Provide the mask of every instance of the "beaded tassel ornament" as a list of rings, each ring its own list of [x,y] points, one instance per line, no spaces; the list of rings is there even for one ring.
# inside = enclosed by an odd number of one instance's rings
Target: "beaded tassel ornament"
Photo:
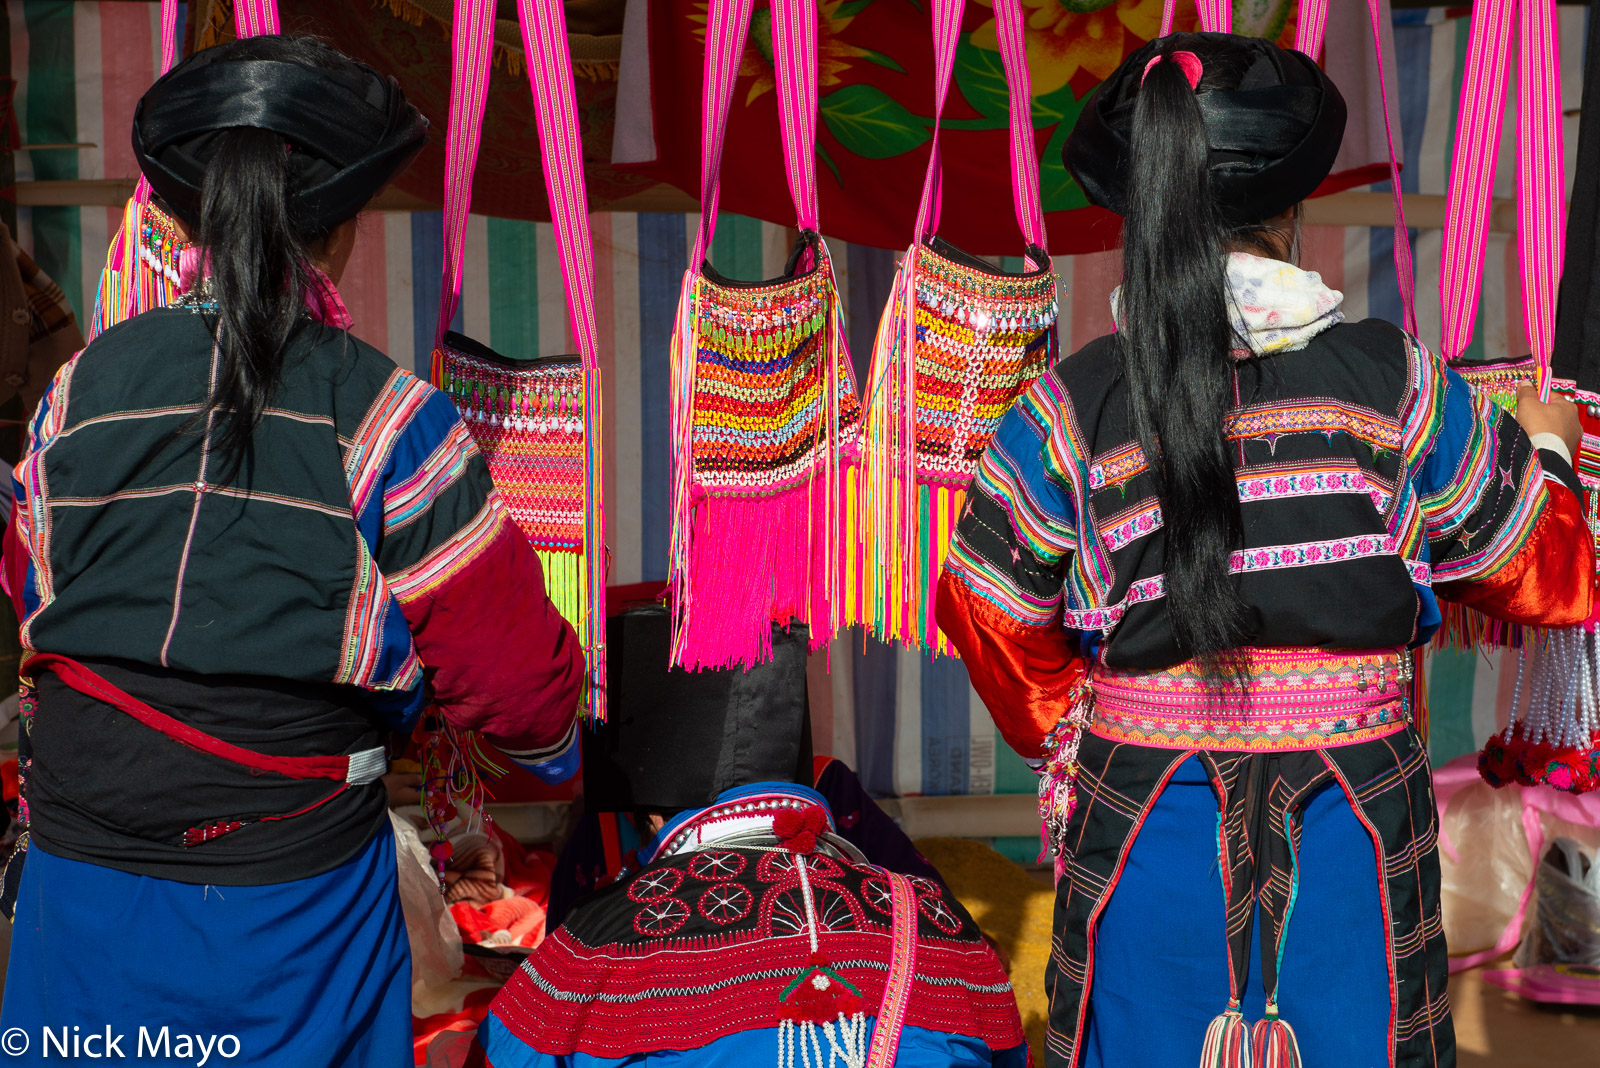
[[[149,200],[149,188],[142,178],[138,187],[126,204],[120,229],[108,250],[106,263],[98,286],[94,312],[88,326],[86,340],[93,340],[99,333],[135,315],[171,304],[192,283],[198,256],[192,246],[181,239],[174,220]]]
[[[450,837],[460,830],[468,834],[482,832],[489,819],[484,806],[490,795],[482,776],[503,777],[508,770],[495,761],[477,731],[457,731],[445,717],[430,709],[422,725],[420,750],[423,780],[422,809],[435,838],[429,851],[443,887],[443,873],[454,852]]]
[[[853,551],[848,623],[869,626],[880,639],[953,654],[953,650],[936,627],[932,610],[938,576],[972,476],[1001,419],[1019,393],[1043,372],[1055,355],[1056,274],[1048,268],[1018,277],[968,267],[920,243],[906,253],[897,272],[893,296],[882,315],[874,351],[857,486],[848,511],[847,540]]]
[[[868,1058],[865,1003],[858,988],[840,975],[820,948],[816,903],[808,873],[808,855],[815,846],[816,836],[826,829],[826,819],[813,808],[806,813],[790,811],[781,814],[774,831],[792,841],[806,837],[809,847],[794,851],[793,859],[802,895],[810,953],[807,965],[781,993],[778,1032],[778,1068],[831,1068],[840,1061],[847,1068],[864,1068]],[[795,835],[795,828],[808,816],[814,817],[815,825]],[[828,1054],[825,1062],[821,1042],[826,1039]],[[781,826],[786,816],[790,827]]]
[[[694,269],[687,273],[674,331],[672,433],[674,451],[672,585],[677,615],[672,662],[689,669],[747,667],[771,658],[771,622],[806,622],[813,650],[830,643],[842,603],[842,513],[848,446],[860,421],[860,407],[842,328],[837,288],[826,246],[817,235],[807,234],[811,267],[797,277],[759,285],[725,285]]]
[[[1066,860],[1064,846],[1068,825],[1076,806],[1076,780],[1079,770],[1078,757],[1083,731],[1093,717],[1093,687],[1087,676],[1069,697],[1069,711],[1056,724],[1044,741],[1045,765],[1040,771],[1037,790],[1042,842],[1038,862],[1053,860],[1056,880],[1064,873]]]
[[[507,360],[458,335],[448,334],[435,356],[435,383],[452,399],[485,460],[509,512],[531,542],[543,565],[547,591],[559,611],[576,629],[587,648],[589,633],[585,475],[588,456],[585,415],[585,382],[579,358],[558,356],[526,361]]]

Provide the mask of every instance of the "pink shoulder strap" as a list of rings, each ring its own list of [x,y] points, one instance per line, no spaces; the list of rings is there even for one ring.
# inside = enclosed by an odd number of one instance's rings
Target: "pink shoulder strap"
[[[1368,0],[1369,18],[1371,26],[1389,159],[1394,213],[1393,255],[1402,303],[1404,329],[1414,336],[1418,331],[1415,307],[1413,259],[1408,228],[1406,224],[1398,158],[1396,154],[1385,70],[1380,0]]]
[[[815,177],[815,141],[817,117],[817,14],[814,0],[772,0],[772,42],[786,171],[799,229],[815,231],[821,226]],[[696,269],[711,248],[717,220],[721,162],[731,100],[751,21],[753,0],[711,0],[708,16],[702,95],[701,217],[691,263]]]
[[[1325,39],[1328,14],[1328,0],[1300,0],[1296,10],[1296,30],[1295,49],[1315,60],[1319,58]]]
[[[570,327],[583,367],[586,456],[586,597],[589,674],[588,714],[598,722],[606,718],[607,702],[605,653],[607,556],[603,492],[603,406],[595,309],[595,267],[571,57],[562,0],[519,0],[520,22],[540,139],[545,183],[552,216],[567,301]]]
[[[1008,89],[1009,105],[1010,161],[1015,216],[1027,244],[1047,247],[1031,108],[1031,88],[1027,64],[1024,19],[1021,0],[994,0],[993,7],[997,36]],[[940,146],[940,125],[952,75],[965,0],[933,0],[932,13],[935,54],[935,110],[928,167],[919,204],[914,243],[918,243],[938,230],[942,204],[942,160]]]
[[[1554,335],[1555,300],[1564,250],[1562,146],[1558,57],[1553,0],[1481,0],[1473,9],[1447,200],[1440,281],[1443,356],[1447,359],[1459,358],[1471,341],[1482,284],[1494,174],[1498,160],[1513,14],[1517,15],[1518,77],[1516,162],[1519,260],[1527,337],[1538,367],[1541,395],[1548,395],[1550,358]]]
[[[1196,5],[1199,16],[1201,32],[1211,32],[1232,33],[1232,0],[1196,0]]]
[[[237,0],[235,8],[236,35],[241,38],[265,34],[280,34],[279,19],[276,0]]]
[[[473,178],[480,146],[492,59],[495,7],[494,0],[456,0],[453,17],[450,104],[446,139],[443,217],[443,274],[434,343],[437,349],[453,318],[460,298],[465,235]]]
[[[906,875],[884,871],[890,883],[892,941],[888,975],[882,1003],[879,1008],[865,1068],[893,1068],[913,987],[917,950],[917,897],[910,880]]]

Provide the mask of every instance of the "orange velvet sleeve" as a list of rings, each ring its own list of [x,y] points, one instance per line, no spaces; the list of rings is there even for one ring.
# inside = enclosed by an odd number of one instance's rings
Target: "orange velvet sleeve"
[[[1570,626],[1589,620],[1594,608],[1595,565],[1594,540],[1577,497],[1567,486],[1547,480],[1543,486],[1548,496],[1545,507],[1526,543],[1506,565],[1483,579],[1442,585],[1436,590],[1440,596],[1506,622],[1547,627]]]
[[[1006,743],[1025,758],[1042,758],[1045,737],[1068,710],[1070,695],[1081,684],[1089,664],[1077,654],[1060,626],[1040,627],[1019,622],[975,593],[948,569],[940,577],[935,612],[939,627],[957,649],[968,670],[972,685],[984,702]]]

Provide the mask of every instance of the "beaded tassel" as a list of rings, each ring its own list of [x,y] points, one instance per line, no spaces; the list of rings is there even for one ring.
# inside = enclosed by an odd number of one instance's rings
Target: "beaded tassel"
[[[1083,730],[1090,721],[1093,708],[1093,689],[1087,677],[1071,696],[1067,714],[1060,719],[1045,740],[1046,763],[1039,776],[1038,791],[1042,846],[1039,862],[1054,858],[1056,879],[1060,879],[1065,867],[1064,843],[1069,822],[1076,806],[1076,779],[1079,769],[1077,760]]]
[[[1230,1001],[1228,1009],[1211,1022],[1206,1032],[1198,1068],[1252,1068],[1251,1034],[1237,1002]]]
[[[126,204],[120,228],[109,248],[97,291],[95,309],[88,326],[87,340],[92,340],[102,331],[145,311],[167,306],[185,290],[186,271],[192,275],[194,252],[179,236],[175,222],[150,202],[150,186],[141,178],[134,195]]]
[[[454,852],[448,837],[458,828],[470,834],[482,831],[486,820],[485,805],[490,794],[483,782],[484,774],[497,779],[508,772],[487,753],[480,736],[476,731],[459,732],[442,716],[430,708],[422,726],[420,752],[423,774],[422,807],[435,839],[429,851],[442,882],[443,872]]]
[[[807,623],[813,650],[829,643],[841,613],[844,566],[841,557],[848,451],[860,414],[829,256],[819,239],[813,271],[769,285],[729,287],[713,283],[696,270],[687,271],[674,329],[671,425],[673,463],[671,577],[675,623],[672,663],[691,669],[747,667],[771,658],[771,621]]]
[[[938,631],[932,611],[938,576],[973,473],[1000,420],[1018,394],[1047,367],[1055,349],[1056,276],[1050,269],[1022,276],[994,274],[958,264],[919,243],[903,257],[877,332],[862,439],[862,455],[849,530],[851,596],[846,622],[867,625],[879,638],[950,654],[955,651]]]
[[[1547,785],[1566,792],[1581,793],[1600,788],[1600,652],[1595,631],[1586,626],[1541,631],[1541,640],[1524,645],[1518,656],[1509,725],[1487,743],[1479,757],[1479,772],[1486,781],[1497,787],[1513,782],[1525,785]]]
[[[1302,1062],[1295,1034],[1289,1024],[1279,1018],[1277,1004],[1269,1003],[1266,1007],[1266,1015],[1254,1025],[1252,1033],[1252,1055],[1254,1068],[1301,1068]]]
[[[820,949],[814,892],[807,871],[808,859],[797,853],[793,858],[800,885],[811,952],[807,965],[779,996],[778,1068],[831,1068],[840,1061],[847,1068],[863,1068],[868,1057],[865,1004],[857,987],[837,972]],[[819,1033],[827,1042],[830,1051],[825,1062]],[[796,1061],[795,1052],[797,1044],[801,1055]]]

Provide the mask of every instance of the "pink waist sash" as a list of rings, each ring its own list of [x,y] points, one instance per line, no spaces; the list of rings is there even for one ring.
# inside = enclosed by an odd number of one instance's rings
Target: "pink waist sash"
[[[1242,651],[1249,660],[1244,682],[1216,690],[1196,663],[1188,662],[1150,673],[1097,666],[1092,678],[1094,705],[1089,730],[1104,739],[1160,747],[1244,751],[1312,749],[1363,742],[1403,730],[1410,719],[1412,666],[1407,650],[1327,651],[1314,649],[1256,648]]]

